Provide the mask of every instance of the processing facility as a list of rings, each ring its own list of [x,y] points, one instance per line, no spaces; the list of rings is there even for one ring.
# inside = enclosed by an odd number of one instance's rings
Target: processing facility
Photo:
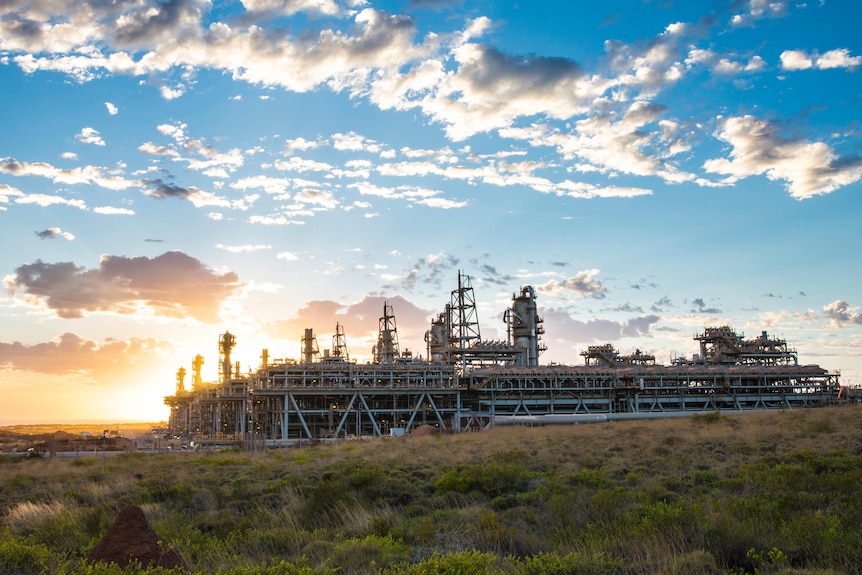
[[[425,359],[400,348],[393,308],[384,303],[371,363],[359,363],[350,359],[342,326],[337,323],[331,349],[321,354],[312,328],[304,331],[301,359],[272,361],[264,348],[259,368],[243,375],[230,357],[237,338],[227,331],[219,337],[219,377],[211,384],[201,381],[202,356],[193,358],[191,389],[185,388],[186,369],[178,369],[175,394],[164,398],[170,409],[170,432],[200,446],[278,446],[333,439],[398,436],[425,425],[452,432],[481,429],[504,424],[569,423],[629,418],[666,417],[713,411],[778,409],[830,405],[847,401],[837,375],[815,365],[799,365],[796,352],[784,340],[772,338],[765,331],[751,340],[727,326],[707,328],[694,338],[699,344],[699,352],[666,365],[657,364],[654,356],[641,351],[622,356],[611,344],[588,346],[581,365],[541,365],[543,319],[539,316],[533,287],[522,287],[503,314],[507,333],[506,341],[489,341],[482,339],[470,277],[458,274],[458,285],[425,334]]]

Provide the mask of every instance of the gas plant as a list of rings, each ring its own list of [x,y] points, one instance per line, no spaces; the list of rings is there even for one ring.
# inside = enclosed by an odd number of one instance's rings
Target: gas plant
[[[312,329],[305,329],[300,360],[272,360],[264,348],[260,367],[243,376],[230,358],[237,338],[227,331],[219,337],[219,381],[207,384],[201,380],[202,356],[193,358],[191,390],[185,387],[186,369],[178,369],[175,394],[164,398],[170,409],[169,429],[199,446],[277,446],[332,439],[397,436],[424,425],[455,432],[506,424],[571,423],[612,419],[680,416],[711,411],[798,408],[846,402],[837,375],[815,365],[799,365],[796,352],[783,340],[769,337],[766,331],[751,340],[727,326],[707,328],[693,339],[699,342],[699,354],[673,360],[671,365],[658,365],[653,355],[639,351],[623,356],[610,344],[589,346],[582,354],[583,365],[541,365],[543,320],[538,313],[533,287],[523,286],[502,315],[507,327],[507,341],[482,340],[471,279],[458,273],[458,286],[425,335],[427,351],[425,359],[400,350],[393,307],[384,304],[371,363],[358,363],[350,358],[342,325],[337,324],[331,347],[321,355]]]

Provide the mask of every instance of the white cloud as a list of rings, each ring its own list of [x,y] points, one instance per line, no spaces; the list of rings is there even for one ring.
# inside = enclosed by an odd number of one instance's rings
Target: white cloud
[[[537,286],[537,290],[548,295],[565,299],[571,294],[580,297],[589,297],[599,299],[604,298],[606,294],[606,289],[600,280],[593,278],[600,273],[598,269],[581,270],[574,276],[566,279],[562,281],[552,280],[542,285]]]
[[[76,139],[82,143],[87,144],[91,144],[99,146],[105,146],[105,142],[101,137],[99,132],[95,129],[90,127],[84,127],[80,133],[76,135]]]
[[[107,110],[109,114],[113,116],[118,114],[118,108],[113,103],[109,102],[105,102],[105,105]]]
[[[304,225],[304,222],[300,220],[293,220],[283,216],[251,216],[248,221],[253,224],[270,225]]]
[[[309,141],[304,138],[300,137],[299,138],[287,140],[285,143],[285,154],[292,154],[297,151],[304,151],[317,148],[321,145],[321,142],[315,141]]]
[[[827,52],[817,58],[816,65],[819,69],[846,68],[858,68],[862,63],[862,56],[850,56],[849,50],[845,49],[835,49]]]
[[[835,327],[843,327],[847,324],[856,325],[862,325],[862,314],[859,313],[859,307],[849,305],[845,300],[837,300],[823,307],[824,314],[831,322]]]
[[[333,167],[327,163],[304,159],[295,156],[285,160],[278,160],[274,162],[274,167],[281,171],[286,171],[307,172],[311,171],[320,172],[329,172]]]
[[[46,207],[54,205],[64,205],[77,208],[83,210],[87,209],[85,201],[77,199],[68,199],[61,196],[44,194],[29,194],[20,196],[15,199],[15,204],[32,204],[42,207]]]
[[[448,209],[462,208],[467,206],[470,202],[462,201],[458,201],[444,198],[433,197],[429,198],[424,198],[418,201],[418,204],[433,208]]]
[[[235,246],[232,246],[219,243],[215,247],[233,253],[250,253],[258,251],[272,249],[272,245],[258,244],[253,245],[251,244],[247,244]]]
[[[135,212],[133,210],[126,208],[120,208],[108,206],[101,206],[93,209],[93,212],[102,215],[135,215]]]
[[[301,204],[311,204],[319,206],[323,209],[333,209],[339,205],[338,201],[331,192],[312,188],[307,188],[302,190],[294,195],[294,200]]]
[[[284,178],[277,178],[261,175],[242,178],[230,184],[230,187],[241,190],[256,189],[261,189],[271,195],[277,196],[281,199],[289,199],[287,191],[291,184],[291,180]]]
[[[815,52],[810,54],[802,50],[790,50],[782,52],[780,56],[783,69],[791,71],[815,68],[821,70],[839,68],[856,68],[862,65],[862,56],[850,56],[849,49],[835,49],[827,52],[821,55]]]
[[[765,174],[770,180],[786,182],[786,186],[792,197],[801,200],[815,195],[828,193],[862,179],[862,160],[856,157],[841,159],[830,146],[823,142],[814,142],[782,137],[778,125],[767,120],[761,120],[751,116],[728,118],[721,120],[716,137],[732,146],[730,157],[707,160],[704,164],[705,171],[730,176],[732,181],[749,176]]]
[[[275,12],[287,16],[302,12],[307,12],[313,14],[338,17],[352,14],[352,12],[343,8],[337,3],[332,0],[241,0],[246,9],[253,12]]]
[[[12,197],[21,197],[25,195],[23,192],[9,185],[0,183],[0,203],[8,203]]]

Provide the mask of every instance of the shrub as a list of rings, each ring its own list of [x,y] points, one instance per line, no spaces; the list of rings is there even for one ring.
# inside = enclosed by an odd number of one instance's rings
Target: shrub
[[[38,575],[42,573],[56,572],[57,557],[44,545],[36,544],[28,544],[12,538],[10,532],[6,531],[0,534],[0,573],[5,573],[23,575]]]
[[[414,564],[406,563],[400,563],[387,567],[381,571],[381,575],[489,575],[500,572],[494,568],[498,561],[497,557],[493,554],[476,551],[464,551],[464,552],[441,555],[436,553]]]

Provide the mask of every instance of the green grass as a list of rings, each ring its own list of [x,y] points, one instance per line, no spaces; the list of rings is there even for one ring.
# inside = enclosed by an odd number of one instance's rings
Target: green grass
[[[616,574],[862,574],[862,408],[846,407],[744,414],[708,414],[691,418],[532,428],[505,427],[481,433],[395,438],[258,452],[228,451],[52,459],[0,458],[0,573],[71,574],[166,573],[157,569],[86,565],[85,555],[105,533],[119,508],[132,503],[141,506],[156,531],[172,543],[195,573],[232,575],[323,574]]]

